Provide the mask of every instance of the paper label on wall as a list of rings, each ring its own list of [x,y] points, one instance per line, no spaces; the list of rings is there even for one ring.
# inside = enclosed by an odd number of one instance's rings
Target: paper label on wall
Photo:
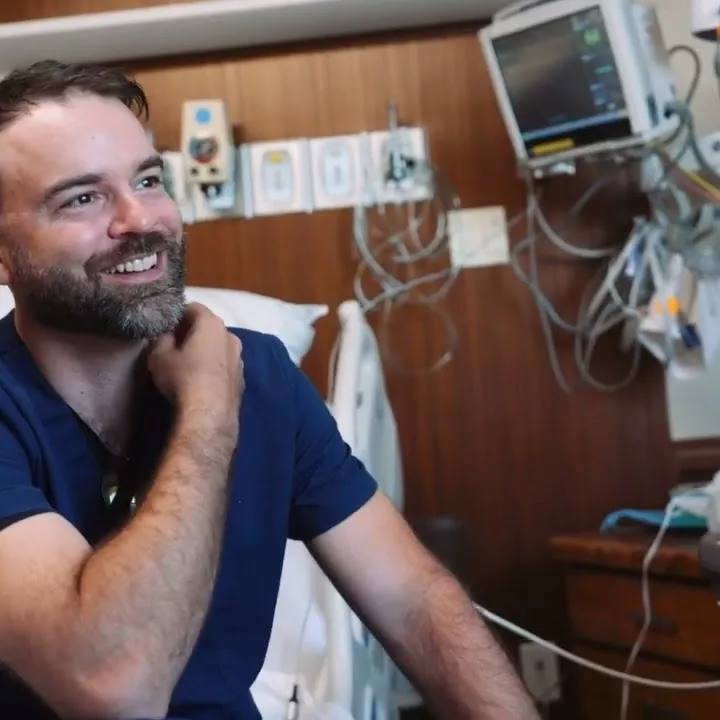
[[[505,264],[509,263],[509,243],[505,208],[501,206],[455,210],[448,212],[450,248],[452,264],[456,267],[479,267]]]

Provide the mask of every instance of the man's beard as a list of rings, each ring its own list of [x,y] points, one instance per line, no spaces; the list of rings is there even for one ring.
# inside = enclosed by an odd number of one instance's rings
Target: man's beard
[[[102,258],[94,258],[87,265],[87,277],[79,277],[69,270],[61,267],[37,268],[21,248],[15,248],[12,255],[13,275],[11,286],[17,300],[38,323],[59,331],[88,334],[123,340],[149,339],[173,331],[183,315],[185,304],[185,246],[183,238],[173,238],[160,233],[149,233],[131,238]],[[101,271],[120,263],[127,257],[145,255],[165,251],[165,276],[158,281],[138,284],[108,282]]]

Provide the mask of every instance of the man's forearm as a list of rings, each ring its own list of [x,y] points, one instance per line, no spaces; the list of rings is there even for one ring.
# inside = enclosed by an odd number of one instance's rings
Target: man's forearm
[[[455,579],[443,570],[438,570],[435,579],[426,585],[406,620],[401,647],[393,649],[399,663],[437,716],[443,720],[540,720],[537,711],[509,661]]]
[[[136,514],[121,532],[89,557],[81,572],[78,585],[80,600],[79,625],[87,660],[108,668],[131,668],[130,674],[137,673],[138,693],[152,696],[140,701],[151,708],[166,701],[187,661],[204,621],[213,589],[226,520],[229,467],[236,441],[225,427],[220,434],[211,424],[181,415],[151,488]]]

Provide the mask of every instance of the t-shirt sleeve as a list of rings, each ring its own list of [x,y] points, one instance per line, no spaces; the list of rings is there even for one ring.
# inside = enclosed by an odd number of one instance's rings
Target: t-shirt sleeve
[[[308,378],[292,361],[282,343],[277,340],[276,351],[291,390],[296,420],[293,499],[290,515],[289,538],[296,540],[308,541],[329,530],[353,514],[372,498],[377,489],[377,484],[365,467],[352,453],[350,448],[344,441],[333,417],[325,402]]]
[[[3,419],[0,413],[0,531],[12,524],[33,515],[52,511],[50,504],[41,490],[33,485],[30,459],[16,434]]]

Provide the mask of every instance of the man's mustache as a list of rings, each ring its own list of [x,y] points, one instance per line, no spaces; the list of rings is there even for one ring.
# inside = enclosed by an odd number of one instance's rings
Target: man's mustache
[[[147,255],[165,250],[178,242],[173,236],[159,232],[153,232],[129,237],[111,251],[102,255],[95,256],[85,265],[88,276],[108,271],[132,257]]]

